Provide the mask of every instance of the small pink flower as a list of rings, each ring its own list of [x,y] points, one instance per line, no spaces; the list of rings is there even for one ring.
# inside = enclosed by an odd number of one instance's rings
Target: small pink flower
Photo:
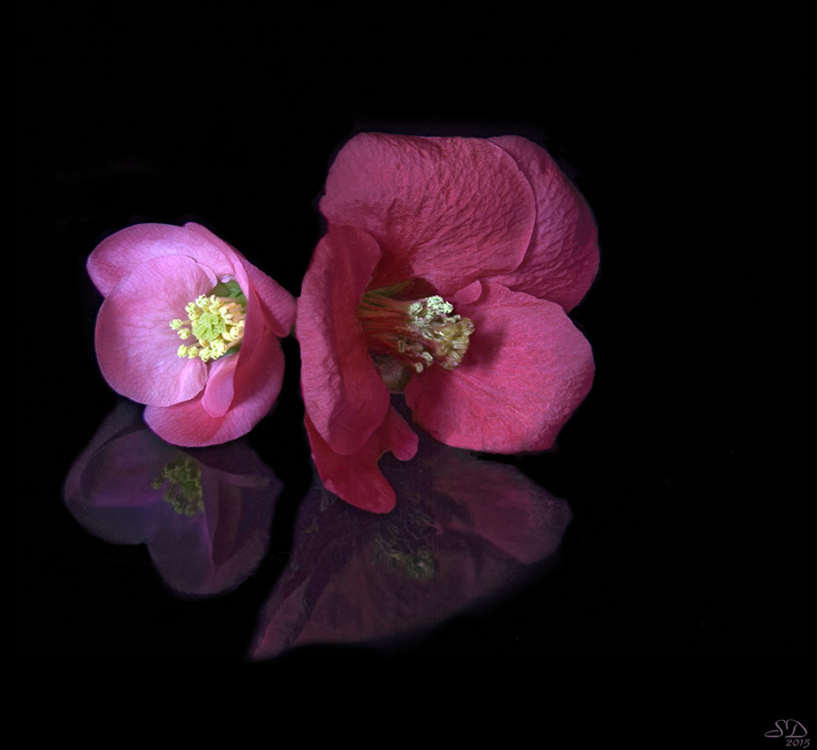
[[[96,351],[102,374],[115,391],[146,406],[144,419],[154,432],[168,442],[183,446],[206,446],[225,442],[247,434],[270,409],[280,390],[285,362],[278,337],[287,336],[295,319],[295,303],[290,294],[242,257],[235,249],[198,224],[189,223],[181,227],[159,224],[141,224],[122,230],[104,240],[88,258],[88,272],[104,298],[96,324]]]
[[[416,453],[417,436],[390,405],[390,393],[403,392],[417,424],[448,446],[498,453],[545,450],[551,446],[557,433],[590,389],[594,371],[591,347],[565,314],[583,298],[596,274],[598,265],[597,228],[586,202],[543,149],[522,138],[466,139],[359,134],[342,148],[330,170],[320,208],[328,223],[328,233],[318,244],[303,283],[296,329],[302,352],[302,383],[307,427],[318,472],[327,488],[355,506],[385,513],[394,507],[395,495],[376,463],[386,450],[405,461]]]

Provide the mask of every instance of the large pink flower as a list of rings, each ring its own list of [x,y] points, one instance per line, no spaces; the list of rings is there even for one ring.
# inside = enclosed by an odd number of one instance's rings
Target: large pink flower
[[[390,405],[390,393],[403,392],[415,422],[440,441],[454,447],[500,453],[545,450],[590,389],[595,368],[589,344],[566,315],[589,289],[598,268],[597,231],[589,206],[544,150],[523,138],[466,139],[361,134],[344,145],[330,170],[320,208],[328,223],[328,233],[318,244],[303,283],[296,329],[302,352],[302,383],[307,425],[317,469],[326,487],[357,507],[385,513],[395,505],[394,493],[376,466],[385,450],[405,460],[416,452],[416,435]]]
[[[295,315],[295,303],[290,294],[242,257],[235,249],[198,224],[189,223],[181,227],[158,224],[141,224],[122,230],[107,238],[93,251],[87,263],[90,276],[105,299],[99,312],[96,328],[96,349],[101,371],[113,390],[146,406],[145,421],[164,441],[183,446],[203,446],[226,442],[248,433],[270,409],[280,390],[285,359],[278,338],[289,334]]]

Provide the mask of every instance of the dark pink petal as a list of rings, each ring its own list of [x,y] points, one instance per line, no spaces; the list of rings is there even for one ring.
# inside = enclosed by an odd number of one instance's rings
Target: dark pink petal
[[[407,137],[366,132],[355,137],[344,146],[330,169],[319,208],[331,226],[352,226],[366,231],[378,241],[384,255],[373,282],[374,287],[386,286],[413,277],[425,278],[444,296],[486,275],[506,273],[518,267],[530,242],[536,211],[531,186],[507,152],[483,139]]]
[[[228,411],[221,417],[211,416],[203,406],[202,395],[188,401],[167,407],[146,407],[144,420],[157,435],[166,441],[181,446],[197,447],[222,443],[245,435],[268,413],[280,391],[284,367],[284,356],[278,338],[271,334],[263,337],[251,356],[242,361],[244,354],[243,350],[236,355],[228,355],[240,358],[234,369],[234,398]]]
[[[405,396],[415,421],[437,439],[450,446],[497,453],[543,450],[550,447],[560,429],[591,388],[594,370],[592,352],[584,336],[577,330],[559,305],[519,292],[512,292],[500,285],[486,283],[483,295],[475,304],[458,307],[457,312],[473,320],[476,328],[460,368],[449,372],[435,365],[413,380],[406,389]]]
[[[183,227],[161,224],[140,224],[119,231],[104,240],[91,254],[87,263],[88,273],[102,295],[107,297],[118,282],[138,266],[152,258],[175,255],[190,258],[210,268],[219,279],[233,273],[232,264],[221,246],[230,247],[199,225],[188,224]]]
[[[492,279],[516,291],[522,291],[537,297],[554,301],[569,311],[584,297],[597,273],[599,261],[596,225],[589,206],[570,180],[564,175],[546,151],[528,140],[514,136],[489,139],[505,150],[514,158],[532,186],[536,204],[536,224],[529,248],[522,263],[513,271],[504,275],[497,275]]]
[[[400,460],[410,460],[417,453],[418,437],[395,410],[389,406],[385,419],[358,451],[350,455],[340,455],[333,451],[315,428],[307,414],[305,421],[315,463],[321,480],[326,488],[353,506],[376,513],[387,513],[393,509],[396,501],[395,492],[378,467],[378,461],[385,452],[390,451]]]
[[[120,280],[103,302],[97,319],[95,340],[98,360],[103,376],[115,391],[137,402],[157,406],[166,406],[190,399],[201,391],[207,378],[207,367],[201,360],[181,358],[177,353],[182,342],[169,323],[174,319],[187,319],[185,305],[213,289],[216,280],[210,269],[182,256],[162,256],[145,261]]]
[[[296,324],[296,335],[300,343],[302,362],[301,383],[306,410],[316,430],[336,454],[350,454],[360,449],[384,419],[389,406],[389,393],[370,357],[357,316],[357,307],[380,257],[378,245],[369,234],[350,228],[336,228],[319,242],[303,282]]]

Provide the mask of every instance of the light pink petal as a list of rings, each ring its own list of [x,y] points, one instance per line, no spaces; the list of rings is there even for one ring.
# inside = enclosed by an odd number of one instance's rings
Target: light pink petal
[[[235,396],[229,409],[222,417],[212,417],[202,405],[202,394],[189,401],[168,407],[146,407],[144,418],[149,427],[160,437],[166,441],[180,446],[197,447],[222,443],[245,435],[268,413],[280,391],[284,367],[284,356],[278,338],[270,334],[262,338],[252,357],[242,363],[243,352],[231,356],[239,357],[234,375]]]
[[[536,203],[536,224],[528,251],[518,268],[507,275],[498,275],[492,279],[512,289],[556,302],[569,312],[583,298],[595,278],[599,263],[596,225],[589,206],[574,185],[561,171],[546,151],[528,140],[513,135],[490,140],[506,151],[515,159],[532,186]]]
[[[209,376],[201,404],[211,417],[223,417],[231,406],[235,392],[234,376],[239,362],[249,363],[263,337],[272,335],[265,325],[265,319],[253,285],[247,273],[247,268],[253,268],[242,256],[224,242],[224,253],[229,256],[234,272],[228,277],[221,277],[220,281],[235,280],[244,293],[247,300],[245,327],[240,349],[241,357],[232,355],[216,360],[210,364]],[[201,226],[190,224],[197,231],[208,232]]]
[[[357,316],[357,307],[380,255],[377,243],[367,234],[351,228],[336,228],[319,242],[303,282],[296,324],[296,335],[300,343],[302,360],[301,383],[306,410],[316,430],[336,453],[349,454],[359,450],[384,419],[389,406],[389,393],[370,357]]]
[[[282,338],[290,335],[295,322],[296,306],[293,296],[276,282],[254,266],[244,261],[243,264],[251,286],[255,291],[267,327],[278,336]]]
[[[413,277],[423,277],[445,296],[483,276],[509,272],[520,264],[529,245],[536,212],[531,186],[507,152],[483,139],[428,138],[366,133],[356,136],[341,149],[329,172],[319,208],[331,226],[353,226],[372,234],[383,251],[383,260],[377,270],[372,286],[385,286]]]
[[[238,356],[230,355],[210,363],[209,376],[202,399],[202,406],[211,417],[222,418],[232,406],[236,387],[235,379],[239,371],[245,371],[245,377],[264,377],[264,375],[252,374],[256,370],[256,356],[265,357],[265,339],[276,336],[274,331],[282,328],[282,322],[292,325],[295,306],[294,300],[285,290],[247,261],[237,251],[217,238],[213,239],[222,244],[225,255],[230,259],[234,272],[227,277],[222,277],[220,281],[235,280],[245,294],[247,305],[244,334]],[[208,232],[201,226],[189,224],[195,231]],[[272,373],[270,378],[280,377],[282,373]],[[259,290],[265,295],[262,301]]]
[[[219,277],[233,273],[232,265],[221,246],[230,247],[202,227],[206,235],[199,231],[192,231],[190,223],[184,227],[161,224],[139,224],[119,231],[104,240],[91,254],[87,262],[88,273],[102,295],[107,297],[118,282],[139,265],[153,258],[176,255],[191,258],[208,267]]]
[[[230,270],[219,275],[220,282],[235,278],[245,295],[252,287],[257,297],[251,304],[255,305],[257,300],[266,326],[278,336],[283,337],[290,335],[295,317],[295,301],[292,295],[271,278],[247,261],[245,257],[230,245],[199,224],[188,222],[183,228],[207,240],[221,251],[229,263]]]
[[[417,453],[418,437],[395,410],[390,406],[384,421],[371,435],[367,442],[356,452],[350,455],[340,455],[335,453],[314,427],[307,414],[305,421],[315,463],[321,480],[326,488],[353,506],[376,513],[387,513],[394,508],[396,501],[395,492],[378,467],[378,461],[385,452],[390,451],[400,460],[409,460]]]
[[[550,447],[560,429],[589,391],[592,384],[594,365],[590,346],[559,305],[493,284],[485,284],[484,295],[476,303],[458,308],[457,312],[473,320],[476,328],[460,368],[449,372],[435,365],[411,381],[404,394],[415,421],[437,439],[449,446],[498,453],[543,450]]]
[[[262,313],[252,286],[246,273],[245,264],[249,265],[238,253],[224,243],[225,249],[225,253],[229,254],[235,272],[226,277],[221,277],[219,281],[236,281],[247,299],[247,305],[245,319],[245,327],[240,349],[241,358],[236,354],[226,356],[210,363],[207,383],[202,399],[202,406],[210,417],[222,418],[231,407],[235,393],[235,372],[240,361],[250,362],[260,342],[265,335],[271,335],[266,332]],[[208,231],[197,225],[189,225],[203,232]]]
[[[234,377],[237,365],[240,359],[239,354],[223,357],[209,364],[209,374],[202,398],[202,406],[211,417],[223,417],[231,406],[235,394]]]
[[[202,294],[209,292],[215,284],[215,278],[209,269],[188,258],[179,256],[163,256],[146,261],[120,280],[102,304],[97,319],[95,340],[98,360],[103,376],[115,391],[139,403],[166,406],[190,399],[202,390],[207,378],[207,367],[201,360],[181,358],[177,353],[182,341],[169,324],[174,319],[187,319],[185,306]]]

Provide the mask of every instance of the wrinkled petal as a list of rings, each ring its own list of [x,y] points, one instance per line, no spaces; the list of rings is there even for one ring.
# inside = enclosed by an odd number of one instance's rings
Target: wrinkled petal
[[[522,262],[515,271],[492,279],[512,289],[556,302],[568,312],[581,301],[595,278],[599,263],[596,225],[589,206],[574,185],[561,171],[546,151],[528,140],[514,136],[489,139],[513,157],[531,184],[536,202],[536,222],[530,246]]]
[[[92,280],[102,295],[107,297],[123,277],[150,259],[165,256],[181,256],[193,259],[212,270],[219,278],[233,273],[232,263],[223,250],[230,247],[203,227],[191,223],[181,227],[171,225],[146,223],[136,225],[117,232],[100,243],[91,254],[87,262],[87,270]]]
[[[482,139],[409,137],[365,132],[353,138],[341,149],[327,176],[326,193],[319,206],[331,226],[352,226],[370,233],[378,242],[384,255],[373,282],[373,287],[383,287],[412,277],[422,277],[445,296],[483,276],[513,271],[523,259],[533,231],[536,209],[530,184],[508,152]]]
[[[366,443],[355,454],[343,455],[336,454],[315,428],[307,414],[305,421],[315,463],[320,477],[327,490],[334,493],[353,506],[377,513],[387,513],[393,509],[396,501],[395,492],[378,467],[378,461],[385,452],[390,451],[399,459],[404,461],[412,459],[417,452],[418,438],[405,421],[393,408],[389,407],[387,414],[381,425],[373,432]]]
[[[366,233],[347,228],[338,228],[320,240],[304,279],[296,323],[296,335],[301,346],[302,367],[301,380],[305,406],[314,427],[335,453],[348,454],[358,451],[383,421],[389,406],[389,394],[370,357],[357,316],[357,307],[380,255],[377,243]]]
[[[201,395],[186,402],[167,407],[148,406],[145,411],[145,421],[158,436],[175,445],[196,447],[222,443],[245,435],[268,413],[280,391],[284,368],[284,356],[278,339],[269,334],[262,339],[252,356],[244,357],[244,351],[232,356],[242,358],[236,363],[234,375],[235,396],[228,411],[222,416],[211,416],[204,407]]]
[[[483,296],[472,305],[464,305],[456,311],[473,320],[476,329],[462,363],[456,370],[448,371],[435,365],[411,381],[404,392],[415,421],[437,439],[450,446],[497,453],[544,450],[551,446],[558,432],[588,392],[592,384],[594,365],[590,346],[559,305],[518,292],[512,292],[500,285],[485,283]]]
[[[170,321],[177,318],[186,319],[185,306],[202,294],[208,293],[217,282],[211,270],[183,256],[161,256],[144,262],[120,280],[103,302],[97,319],[95,341],[99,365],[105,379],[115,391],[137,402],[157,406],[167,406],[191,399],[202,390],[207,378],[207,367],[201,360],[182,358],[177,354],[181,341],[176,331],[170,328]]]

